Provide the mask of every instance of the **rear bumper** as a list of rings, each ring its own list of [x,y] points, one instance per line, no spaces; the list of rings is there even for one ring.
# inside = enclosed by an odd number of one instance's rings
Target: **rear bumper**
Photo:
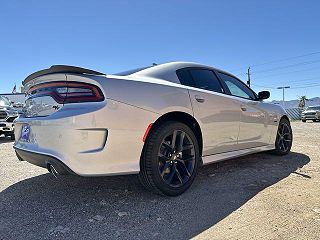
[[[118,175],[138,173],[140,169],[139,165],[143,144],[142,138],[147,127],[152,122],[154,122],[158,115],[132,106],[117,102],[112,100],[108,100],[108,104],[103,103],[73,104],[66,105],[58,111],[47,117],[24,118],[22,117],[18,118],[15,123],[15,149],[36,154],[38,160],[25,160],[31,163],[42,167],[46,167],[47,163],[55,159],[62,163],[77,175],[84,176],[97,176]],[[20,139],[23,125],[29,125],[30,132],[28,141]],[[23,152],[23,156],[18,151],[18,154],[23,160],[27,154]]]
[[[43,154],[40,154],[23,150],[19,149],[16,147],[14,147],[18,158],[21,161],[26,161],[37,166],[42,167],[47,169],[49,165],[55,166],[54,167],[60,175],[75,175],[75,173],[61,161],[54,157]]]

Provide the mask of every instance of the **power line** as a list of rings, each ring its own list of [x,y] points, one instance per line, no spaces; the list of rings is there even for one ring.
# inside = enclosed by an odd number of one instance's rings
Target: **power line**
[[[277,83],[282,83],[280,84],[287,83],[291,83],[304,81],[315,80],[320,80],[320,77],[315,77],[311,78],[298,79],[287,81],[277,81]]]
[[[304,85],[299,85],[291,87],[289,88],[293,89],[308,88],[312,87],[316,87],[320,86],[320,84],[316,83],[312,83]],[[260,85],[252,84],[254,86],[267,89],[273,90],[275,89],[279,89],[276,87],[264,86]]]
[[[307,83],[309,84],[305,84],[301,85],[301,84],[294,85],[294,87],[305,87],[316,86],[320,85],[319,83]]]
[[[316,60],[314,61],[310,61],[302,62],[294,64],[278,67],[266,69],[265,70],[253,71],[252,74],[266,72],[282,69],[287,68],[293,67],[301,65],[306,65],[315,63],[320,62],[320,60]]]
[[[277,81],[277,83],[288,83],[299,82],[303,81],[316,80],[320,80],[320,77],[313,77],[311,78],[298,79],[287,81]]]
[[[269,87],[260,85],[252,84],[251,85],[253,86],[263,88],[272,90],[273,89],[277,89],[274,87]]]
[[[315,51],[317,52],[313,52],[305,54],[289,57],[281,59],[274,60],[265,62],[258,64],[251,65],[251,67],[254,67],[266,65],[279,62],[284,62],[290,60],[304,57],[313,55],[320,54],[320,51]],[[246,67],[240,67],[242,68],[233,69],[230,71],[235,71],[243,69],[246,69]]]
[[[294,67],[298,67],[311,64],[318,63],[320,62],[319,58],[318,60],[306,61],[300,62],[292,64],[264,69],[256,71],[250,72],[250,67],[248,68],[247,73],[238,74],[242,76],[246,74],[248,78],[247,83],[250,88],[251,81],[251,77],[250,79],[251,74],[255,74],[254,75],[268,72],[273,71],[277,71],[283,69]],[[258,64],[250,65],[256,67],[279,62],[283,62],[308,56],[319,54],[320,54],[320,51],[316,51],[318,52],[314,52],[310,53],[287,58],[270,61]],[[306,80],[319,79],[317,78],[314,78],[310,79],[298,80],[288,81],[284,81],[283,83],[287,82],[290,83],[297,81],[302,81]],[[311,69],[302,69],[304,70],[293,71],[289,72],[290,73],[294,72],[298,72],[307,71]],[[271,74],[271,76],[275,76],[283,74],[289,74],[285,73]],[[270,77],[269,73],[269,76],[264,76],[260,77],[260,79]],[[264,86],[252,84],[254,86],[260,87],[264,87]],[[269,89],[273,89],[275,88],[269,87],[266,88]],[[312,82],[311,82],[310,84],[317,84]],[[305,85],[303,86],[298,86],[301,87],[305,87]],[[281,83],[282,82],[277,82],[277,83]]]
[[[275,76],[288,74],[300,72],[308,71],[317,69],[318,71],[320,68],[318,67],[315,67],[306,69],[299,70],[286,72],[275,74],[267,75],[260,77],[254,79],[261,79]]]
[[[260,64],[252,65],[250,66],[254,67],[270,64],[278,62],[283,62],[288,60],[300,58],[313,55],[320,54],[320,51],[316,51],[318,52],[314,52],[306,54],[290,57],[282,59],[280,59],[272,61],[265,62]]]
[[[291,89],[301,89],[308,88],[313,87],[311,88],[316,87],[320,87],[320,84],[316,85],[311,85],[313,86],[309,85],[311,86],[306,86],[294,87]]]
[[[319,81],[314,82],[309,80],[320,80],[320,77],[316,77],[312,78],[298,79],[287,81],[277,81],[277,84],[289,84],[293,85],[300,84],[305,84],[300,86],[304,86],[312,84],[316,84],[316,85],[320,84]],[[275,87],[274,85],[268,86],[259,85],[255,84],[252,84],[253,86],[262,87],[273,89],[275,89]],[[306,81],[308,82],[305,82]]]

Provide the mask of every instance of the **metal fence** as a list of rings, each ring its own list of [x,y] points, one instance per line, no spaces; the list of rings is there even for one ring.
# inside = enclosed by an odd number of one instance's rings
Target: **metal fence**
[[[291,120],[301,120],[301,114],[303,110],[304,109],[298,108],[289,108],[284,110],[287,112],[288,116]]]

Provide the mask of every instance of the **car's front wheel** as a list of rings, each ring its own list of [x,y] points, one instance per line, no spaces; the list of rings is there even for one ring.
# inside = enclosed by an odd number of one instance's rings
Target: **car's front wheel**
[[[275,145],[275,149],[273,152],[278,155],[285,155],[289,153],[291,149],[292,145],[293,137],[291,126],[289,120],[282,118],[280,121],[278,128],[276,140]]]
[[[182,123],[173,121],[169,121],[158,126],[151,132],[146,141],[140,164],[140,172],[139,176],[142,184],[148,189],[156,193],[165,195],[174,196],[180,195],[190,187],[193,182],[196,175],[200,159],[198,142],[192,130],[186,125]]]

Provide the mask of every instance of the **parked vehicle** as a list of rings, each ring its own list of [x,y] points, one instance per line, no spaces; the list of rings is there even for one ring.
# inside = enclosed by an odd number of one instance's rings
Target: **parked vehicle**
[[[14,121],[18,116],[18,112],[14,109],[13,108],[10,101],[5,97],[4,96],[0,96],[0,135],[3,135],[11,137],[12,140],[14,140]]]
[[[153,192],[172,196],[181,194],[190,187],[201,164],[207,164],[261,151],[273,150],[275,154],[284,155],[290,151],[292,143],[292,132],[289,120],[282,107],[262,102],[271,94],[266,91],[256,93],[234,76],[224,71],[195,63],[173,62],[134,70],[112,75],[108,75],[88,69],[66,66],[56,66],[31,74],[22,82],[27,93],[24,114],[17,119],[15,132],[16,140],[14,147],[19,159],[48,169],[53,175],[64,174],[75,174],[83,176],[100,176],[138,173],[142,184]]]
[[[306,110],[301,113],[301,118],[302,122],[306,122],[308,120],[312,120],[313,122],[320,121],[320,106],[311,106],[306,109]]]

